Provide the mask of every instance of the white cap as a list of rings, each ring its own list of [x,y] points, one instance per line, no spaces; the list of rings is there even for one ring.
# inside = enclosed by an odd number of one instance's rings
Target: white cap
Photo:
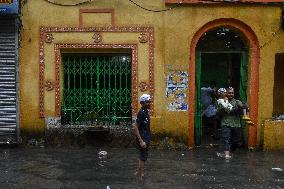
[[[227,92],[225,88],[219,88],[218,91],[218,93],[226,93]]]
[[[150,101],[151,100],[151,96],[147,94],[142,94],[140,98],[140,102]]]

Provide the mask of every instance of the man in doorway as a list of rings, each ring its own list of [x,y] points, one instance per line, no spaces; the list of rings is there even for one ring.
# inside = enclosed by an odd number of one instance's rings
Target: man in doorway
[[[134,130],[136,137],[136,141],[138,150],[139,150],[138,171],[138,177],[140,181],[142,181],[144,177],[144,175],[145,163],[148,157],[148,150],[151,138],[150,124],[150,120],[149,111],[151,103],[151,99],[150,95],[146,94],[143,94],[140,98],[140,103],[142,107],[138,113],[136,122],[134,125]]]
[[[217,131],[217,126],[216,107],[216,83],[213,81],[211,81],[209,87],[202,87],[201,89],[201,93],[202,113],[202,124],[203,130],[205,133],[205,137],[206,139],[206,134],[210,134],[209,129],[211,129],[211,136],[212,134],[213,138],[217,138],[216,129]]]
[[[210,86],[206,87],[202,87],[201,90],[201,94],[202,110],[202,115],[209,112],[206,112],[206,110],[211,103],[212,105],[213,98],[212,98],[214,95],[216,91],[216,83],[213,81],[211,81],[210,84]]]
[[[230,86],[227,90],[227,94],[228,102],[233,106],[229,109],[226,109],[226,107],[218,105],[218,112],[221,116],[222,117],[221,122],[222,131],[222,135],[224,146],[224,150],[225,158],[227,159],[231,158],[231,154],[236,148],[241,146],[242,133],[241,116],[243,113],[243,108],[245,108],[245,104],[238,100],[234,99],[234,89]]]

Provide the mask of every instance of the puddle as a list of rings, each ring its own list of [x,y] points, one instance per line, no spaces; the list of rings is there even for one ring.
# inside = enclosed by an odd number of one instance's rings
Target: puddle
[[[284,176],[282,168],[284,164],[283,153],[270,152],[249,152],[244,150],[235,153],[233,159],[226,163],[222,155],[216,155],[217,149],[202,148],[193,150],[183,151],[158,150],[150,149],[149,159],[146,163],[145,178],[143,183],[138,183],[135,174],[138,162],[136,149],[132,148],[111,148],[99,149],[92,147],[78,148],[80,147],[52,148],[37,148],[24,148],[0,149],[0,184],[1,188],[47,188],[51,189],[56,188],[68,188],[72,189],[83,188],[108,189],[123,189],[148,188],[152,189],[171,188],[192,188],[196,189],[211,188],[248,188],[252,189],[267,188],[284,188]]]

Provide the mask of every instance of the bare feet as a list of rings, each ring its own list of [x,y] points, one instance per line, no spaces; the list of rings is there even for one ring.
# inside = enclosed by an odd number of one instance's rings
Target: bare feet
[[[225,155],[225,159],[229,159],[233,156],[230,155]]]
[[[144,179],[144,174],[141,174],[139,177],[139,181],[143,181]]]
[[[230,151],[224,151],[225,157],[225,159],[230,159],[232,157],[230,153]]]

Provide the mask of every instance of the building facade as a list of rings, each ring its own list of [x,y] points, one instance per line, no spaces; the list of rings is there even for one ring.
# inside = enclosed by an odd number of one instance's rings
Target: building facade
[[[151,124],[154,135],[170,136],[191,146],[203,144],[204,135],[201,122],[200,100],[200,87],[209,85],[212,80],[219,87],[233,85],[236,90],[236,97],[248,103],[251,117],[255,125],[246,128],[245,135],[247,145],[252,148],[264,145],[264,120],[283,113],[281,92],[284,86],[279,76],[284,72],[274,68],[283,65],[284,47],[281,42],[284,38],[282,24],[282,5],[280,1],[266,0],[244,1],[238,2],[175,0],[134,0],[106,0],[31,0],[22,2],[22,23],[20,43],[20,128],[23,133],[43,133],[46,128],[66,125],[71,127],[114,126],[128,126],[135,118],[139,108],[139,96],[144,93],[149,93],[153,99],[151,110]]]

